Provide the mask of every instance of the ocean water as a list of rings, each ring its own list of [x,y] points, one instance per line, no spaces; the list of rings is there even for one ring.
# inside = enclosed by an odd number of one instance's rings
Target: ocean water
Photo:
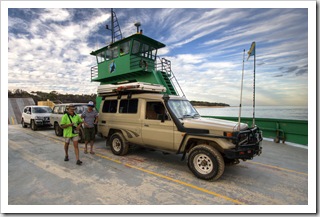
[[[255,118],[266,118],[283,119],[304,120],[308,120],[308,106],[256,106],[255,111]],[[239,115],[239,107],[196,107],[196,109],[200,115],[207,116],[217,116],[238,117]],[[252,106],[242,106],[241,117],[253,117],[253,110]]]

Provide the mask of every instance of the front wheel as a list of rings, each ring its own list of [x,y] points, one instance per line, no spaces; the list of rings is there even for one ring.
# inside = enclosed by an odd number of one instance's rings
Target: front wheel
[[[21,124],[23,128],[26,128],[27,126],[25,123],[23,118],[22,117]]]
[[[208,145],[198,145],[191,149],[188,158],[188,166],[189,168],[195,176],[201,179],[212,181],[214,181],[220,178],[220,177],[223,173],[225,168],[224,160],[221,154],[214,148]]]
[[[33,131],[37,130],[37,127],[34,120],[31,120],[31,124],[30,122],[31,126],[31,128]]]
[[[54,123],[54,128],[56,136],[62,136],[63,134],[63,130],[59,125],[58,123]]]
[[[78,136],[79,134],[79,143],[85,143],[85,135],[83,127],[80,127],[79,132]]]
[[[113,153],[113,154],[118,155],[124,155],[128,153],[129,147],[128,143],[126,141],[121,133],[115,133],[111,136],[110,141],[110,147]]]

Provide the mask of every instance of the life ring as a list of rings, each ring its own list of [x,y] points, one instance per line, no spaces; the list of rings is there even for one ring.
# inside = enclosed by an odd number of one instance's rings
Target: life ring
[[[145,60],[141,59],[139,65],[140,67],[145,69],[146,71],[148,67],[148,66],[147,62]]]

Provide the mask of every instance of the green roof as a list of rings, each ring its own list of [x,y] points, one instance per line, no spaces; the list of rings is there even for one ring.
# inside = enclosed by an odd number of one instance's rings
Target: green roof
[[[149,37],[142,34],[137,34],[139,33],[135,34],[134,34],[128,37],[117,41],[111,44],[101,48],[95,51],[93,51],[89,54],[94,55],[95,55],[106,49],[111,48],[120,44],[127,41],[134,39],[138,40],[141,42],[143,42],[157,49],[165,47],[165,44],[164,44]]]

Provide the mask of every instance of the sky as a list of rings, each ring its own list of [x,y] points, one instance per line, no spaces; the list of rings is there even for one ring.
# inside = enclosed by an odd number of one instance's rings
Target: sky
[[[188,8],[175,7],[167,8],[132,8],[114,7],[122,33],[124,38],[135,33],[136,29],[134,23],[139,21],[144,34],[167,45],[158,51],[158,55],[171,61],[173,71],[186,96],[190,100],[226,103],[232,106],[238,106],[240,102],[241,78],[244,71],[242,105],[252,105],[253,97],[254,55],[247,60],[249,50],[252,42],[256,41],[255,105],[293,105],[308,106],[308,77],[310,73],[308,62],[308,46],[314,42],[308,42],[308,8],[299,7],[291,8],[277,8],[277,4],[271,8],[234,8],[218,7],[205,3],[203,8],[191,7],[187,4]],[[96,58],[89,53],[105,46],[111,42],[110,31],[105,29],[106,24],[110,24],[110,8],[72,8],[61,5],[53,7],[13,7],[8,9],[8,90],[21,89],[31,92],[36,91],[81,94],[95,94],[99,83],[90,81],[91,77],[90,71],[91,67],[97,65]]]

